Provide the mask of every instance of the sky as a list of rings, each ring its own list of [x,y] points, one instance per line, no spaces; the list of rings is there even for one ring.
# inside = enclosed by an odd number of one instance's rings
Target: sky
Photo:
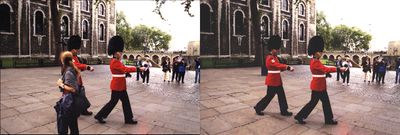
[[[169,33],[172,37],[170,44],[170,51],[175,51],[186,50],[187,46],[190,41],[200,41],[200,6],[198,0],[192,2],[190,10],[191,13],[194,14],[194,17],[190,17],[184,10],[184,5],[180,5],[182,1],[177,0],[175,1],[168,1],[162,6],[161,11],[166,21],[162,20],[158,14],[152,12],[156,6],[156,2],[153,0],[140,0],[136,1],[120,0],[116,0],[116,8],[117,12],[123,11],[129,24],[133,27],[140,24],[144,24],[151,27],[153,26],[158,28],[165,32]]]
[[[387,50],[388,44],[391,41],[400,41],[400,10],[399,6],[400,4],[400,0],[316,0],[316,10],[324,12],[327,18],[328,23],[329,23],[333,26],[344,24],[348,26],[354,26],[359,28],[366,32],[370,33],[373,38],[370,43],[370,50]]]

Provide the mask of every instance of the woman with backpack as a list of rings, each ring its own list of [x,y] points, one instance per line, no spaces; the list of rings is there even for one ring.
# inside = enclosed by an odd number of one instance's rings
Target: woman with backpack
[[[62,98],[57,103],[55,107],[57,114],[57,128],[59,134],[68,134],[68,127],[71,134],[79,134],[78,122],[78,118],[80,115],[81,110],[77,102],[79,90],[79,83],[78,79],[80,75],[80,71],[73,63],[73,54],[68,51],[61,53],[62,73],[62,77],[57,81],[57,85],[62,93]]]

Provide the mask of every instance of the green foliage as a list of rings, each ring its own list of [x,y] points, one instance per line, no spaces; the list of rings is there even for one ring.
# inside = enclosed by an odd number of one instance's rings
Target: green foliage
[[[136,49],[142,50],[146,48],[146,50],[168,50],[169,48],[169,43],[172,38],[171,35],[170,35],[165,32],[164,32],[157,28],[153,27],[149,27],[145,25],[137,25],[139,26],[135,26],[132,30],[133,44],[133,48],[138,48]]]
[[[369,44],[372,38],[372,36],[366,32],[363,31],[356,27],[349,27],[345,25],[339,25],[333,28],[330,25],[327,21],[326,18],[325,14],[322,12],[318,12],[317,15],[317,21],[316,19],[317,25],[317,35],[318,35],[324,38],[325,44],[325,49],[328,50],[343,50],[347,51],[351,50],[355,51],[368,50],[369,48]]]

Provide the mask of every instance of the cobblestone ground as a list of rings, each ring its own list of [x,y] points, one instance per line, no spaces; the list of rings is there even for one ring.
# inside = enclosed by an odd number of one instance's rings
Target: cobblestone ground
[[[78,122],[80,133],[104,134],[127,133],[133,134],[138,133],[144,134],[149,133],[189,133],[200,134],[199,89],[199,85],[194,83],[194,71],[186,72],[185,84],[163,82],[161,69],[152,67],[150,75],[150,86],[144,85],[140,82],[136,81],[136,73],[131,73],[135,79],[130,78],[127,80],[128,88],[128,92],[134,117],[140,122],[136,125],[128,125],[124,124],[122,106],[121,102],[119,102],[106,120],[107,124],[101,124],[97,123],[93,116],[80,116]],[[60,68],[56,67],[51,67],[47,68],[11,69],[1,69],[1,134],[9,133],[13,134],[18,133],[56,133],[56,114],[53,107],[61,95],[56,85],[56,80],[59,78]],[[89,109],[96,114],[110,99],[111,93],[109,87],[111,76],[108,65],[97,65],[94,72],[85,71],[82,74],[87,96],[92,105]]]
[[[264,112],[267,114],[263,116],[257,116],[254,111],[253,107],[261,98],[265,96],[267,87],[264,84],[265,76],[260,76],[260,68],[252,68],[212,69],[202,70],[202,83],[200,87],[200,100],[201,134],[205,135],[208,134],[212,135],[217,134],[229,135],[234,134],[254,134],[258,135],[275,134],[281,135],[306,134],[343,134],[366,135],[399,134],[400,130],[400,85],[395,85],[393,80],[395,75],[395,71],[389,71],[386,75],[386,79],[385,84],[367,83],[363,83],[363,74],[360,68],[351,68],[350,86],[342,86],[342,83],[336,81],[336,73],[332,74],[334,78],[328,79],[328,91],[335,119],[339,121],[339,125],[324,125],[324,121],[322,109],[322,104],[319,102],[315,109],[306,120],[307,124],[303,125],[295,124],[294,116],[286,117],[280,115],[279,107],[276,95]],[[311,93],[309,87],[311,76],[308,66],[303,65],[301,66],[295,66],[295,72],[282,72],[284,87],[290,111],[297,114],[302,107],[310,100]]]

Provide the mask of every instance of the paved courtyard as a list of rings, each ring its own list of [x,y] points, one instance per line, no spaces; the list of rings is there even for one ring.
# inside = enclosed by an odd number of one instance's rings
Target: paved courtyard
[[[335,119],[339,121],[338,125],[324,125],[324,121],[321,102],[320,101],[309,117],[305,121],[308,123],[304,125],[295,124],[294,116],[286,117],[280,115],[278,102],[276,95],[264,112],[267,114],[263,116],[256,116],[253,106],[265,95],[267,87],[264,84],[265,76],[260,76],[260,68],[253,67],[251,68],[213,69],[202,70],[202,83],[200,87],[200,98],[201,134],[204,135],[208,134],[212,135],[217,134],[228,135],[235,134],[240,135],[244,134],[267,135],[271,134],[286,135],[303,134],[307,135],[312,134],[318,135],[323,134],[340,134],[369,135],[400,134],[400,85],[395,85],[393,80],[395,75],[395,71],[389,71],[386,75],[386,79],[385,84],[381,85],[376,83],[370,84],[363,82],[361,69],[357,68],[351,68],[350,86],[342,86],[340,82],[336,82],[336,73],[332,74],[334,78],[328,78],[328,91]],[[302,107],[310,100],[310,91],[309,87],[311,76],[308,66],[302,65],[300,66],[294,66],[295,71],[282,73],[286,95],[290,111],[297,114]]]
[[[120,101],[106,120],[107,124],[101,124],[97,123],[93,116],[81,116],[78,120],[79,129],[82,134],[89,133],[96,134],[105,133],[105,134],[126,133],[133,134],[138,133],[142,134],[151,133],[168,133],[173,134],[185,133],[200,134],[199,89],[199,85],[194,83],[194,71],[190,71],[186,73],[184,84],[162,82],[162,73],[160,68],[152,68],[150,75],[150,85],[148,86],[136,81],[136,73],[131,74],[135,79],[127,78],[128,89],[131,105],[134,116],[139,122],[137,125],[128,125],[124,124],[122,106]],[[12,133],[57,133],[56,126],[56,114],[53,107],[61,95],[56,85],[56,80],[59,78],[60,68],[56,67],[49,67],[47,68],[39,68],[1,69],[1,134]],[[108,65],[96,65],[94,72],[85,71],[82,74],[87,96],[92,105],[89,110],[93,111],[96,114],[110,99],[110,91],[109,87],[111,76]]]

